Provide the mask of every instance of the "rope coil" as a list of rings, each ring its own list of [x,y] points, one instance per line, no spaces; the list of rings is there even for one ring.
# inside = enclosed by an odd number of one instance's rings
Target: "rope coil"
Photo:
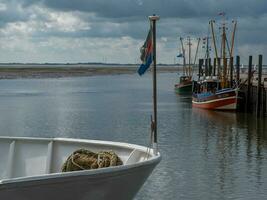
[[[108,167],[115,166],[123,165],[122,161],[116,153],[112,151],[103,151],[96,153],[93,152],[85,149],[80,149],[75,151],[67,158],[62,167],[62,172],[76,171],[83,170],[95,169]]]

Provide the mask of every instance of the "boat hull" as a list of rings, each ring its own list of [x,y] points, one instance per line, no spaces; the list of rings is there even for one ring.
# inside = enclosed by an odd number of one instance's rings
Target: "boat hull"
[[[235,90],[228,90],[230,91],[226,91],[215,94],[204,98],[198,98],[193,96],[192,104],[194,108],[195,107],[204,109],[219,110],[236,110],[237,106],[237,91]]]
[[[156,165],[156,163],[151,163],[144,166],[128,169],[110,173],[91,175],[84,174],[70,177],[51,178],[43,180],[36,180],[17,183],[12,183],[5,185],[5,187],[0,188],[0,199],[3,200],[49,200],[47,199],[56,200],[84,200],[89,199],[98,200],[115,199],[120,200],[133,199],[136,194],[152,171]]]
[[[179,94],[182,93],[188,93],[192,92],[192,83],[190,84],[183,85],[177,84],[175,86],[175,92]]]

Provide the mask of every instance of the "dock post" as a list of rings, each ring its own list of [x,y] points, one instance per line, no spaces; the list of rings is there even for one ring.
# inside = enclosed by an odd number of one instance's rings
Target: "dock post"
[[[239,85],[240,75],[240,56],[236,56],[236,81]]]
[[[262,101],[263,102],[262,107],[263,112],[262,113],[263,116],[267,116],[266,114],[267,110],[266,108],[267,102],[267,88],[266,90],[263,86],[263,90]]]
[[[249,60],[248,71],[248,75],[247,88],[246,103],[246,111],[249,112],[250,112],[250,99],[251,85],[252,69],[252,56],[249,56]]]
[[[218,58],[217,61],[217,67],[218,71],[217,69],[217,75],[220,76],[221,76],[221,58]],[[220,77],[219,76],[219,78],[220,78]]]
[[[199,59],[199,69],[198,76],[198,80],[200,80],[201,74],[203,77],[202,65],[203,67],[203,59]]]
[[[205,62],[205,76],[208,76],[208,59],[206,57]]]
[[[208,70],[209,72],[209,76],[213,75],[212,74],[212,70],[211,59],[210,57],[208,60],[209,64],[208,62],[209,69]]]
[[[233,85],[233,57],[230,57],[230,86],[232,89]]]
[[[214,58],[213,65],[213,76],[216,76],[216,64],[217,60],[218,59]]]
[[[262,89],[261,84],[262,86],[261,82],[262,78],[262,55],[259,55],[258,66],[258,80],[257,95],[257,110],[256,112],[258,117],[260,116],[261,112],[260,107],[261,109],[261,103]]]

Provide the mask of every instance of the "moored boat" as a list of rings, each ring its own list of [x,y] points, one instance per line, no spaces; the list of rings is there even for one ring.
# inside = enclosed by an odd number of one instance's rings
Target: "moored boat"
[[[218,90],[214,92],[210,91],[199,93],[200,94],[194,93],[193,95],[192,104],[193,102],[193,107],[208,109],[219,110],[236,110],[237,104],[237,99],[238,89],[226,88],[224,89]]]
[[[154,154],[152,149],[141,146],[125,143],[90,140],[78,139],[65,139],[57,138],[53,139],[43,138],[24,138],[0,137],[0,171],[0,199],[25,200],[37,200],[57,199],[72,200],[95,199],[99,200],[110,199],[132,199],[143,184],[154,168],[159,162],[161,158],[159,153]],[[71,153],[79,148],[84,148],[93,151],[113,151],[121,158],[123,165],[112,167],[98,169],[68,172],[61,172],[61,168],[64,162]]]
[[[183,58],[183,75],[179,77],[179,82],[174,85],[175,92],[179,94],[190,93],[192,93],[192,84],[193,68],[191,62],[191,45],[192,45],[190,37],[187,37],[188,52],[188,66],[186,63],[185,51],[182,37],[180,37],[180,39],[182,51],[177,57],[179,57]],[[200,39],[198,39],[198,42],[195,57],[193,65],[194,65],[197,57],[198,50]]]
[[[238,88],[237,81],[233,80],[233,54],[234,40],[236,25],[236,21],[233,21],[234,25],[231,42],[231,48],[232,49],[228,48],[229,52],[229,56],[227,59],[226,48],[227,41],[226,32],[226,24],[224,20],[221,27],[222,31],[221,54],[223,63],[223,67],[221,69],[220,58],[218,56],[217,46],[215,36],[213,24],[215,23],[212,19],[209,23],[211,28],[213,43],[215,54],[214,63],[212,67],[211,63],[210,52],[211,48],[209,44],[209,34],[205,39],[206,50],[205,59],[205,73],[203,73],[202,64],[203,66],[203,59],[199,66],[199,79],[196,83],[195,81],[194,84],[192,99],[192,103],[193,107],[208,109],[219,110],[237,110]],[[229,65],[227,64],[229,59]]]
[[[201,108],[205,109],[222,110],[236,110],[237,106],[238,90],[237,88],[233,89],[234,88],[228,88],[220,89],[219,86],[219,82],[215,81],[211,81],[205,80],[197,86],[195,87],[199,88],[193,93],[192,99],[192,103],[193,107]]]
[[[175,89],[176,93],[185,93],[192,92],[192,78],[188,76],[181,76],[180,79],[179,83],[175,84]]]
[[[238,90],[229,88],[227,89],[220,90],[213,94],[211,93],[203,93],[198,96],[193,96],[193,98],[192,102],[194,107],[202,108],[206,109],[223,110],[236,110],[237,106],[237,91]]]

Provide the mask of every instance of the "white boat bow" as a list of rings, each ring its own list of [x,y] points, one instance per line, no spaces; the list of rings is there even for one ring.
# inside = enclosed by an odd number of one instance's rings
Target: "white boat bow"
[[[137,145],[125,143],[91,140],[80,139],[52,138],[30,138],[8,137],[0,137],[0,200],[84,200],[88,199],[97,200],[111,199],[122,200],[132,199],[136,194],[155,167],[160,162],[161,158],[160,154],[154,155],[152,149]],[[121,159],[124,165],[99,169],[68,172],[61,173],[62,165],[69,155],[74,151],[81,148],[96,152],[113,150]]]

